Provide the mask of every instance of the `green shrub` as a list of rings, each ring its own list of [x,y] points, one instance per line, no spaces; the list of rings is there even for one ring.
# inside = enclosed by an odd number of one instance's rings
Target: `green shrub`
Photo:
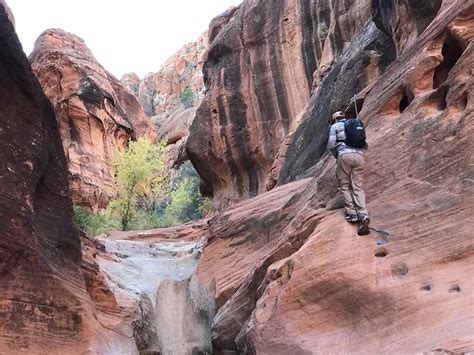
[[[140,140],[136,142],[130,142],[125,152],[117,152],[112,159],[115,169],[114,185],[117,197],[110,202],[106,210],[98,214],[93,213],[86,209],[79,207],[74,208],[76,222],[80,228],[89,234],[95,236],[114,229],[129,230],[138,230],[160,228],[187,222],[215,214],[215,210],[210,200],[202,197],[199,191],[200,178],[190,161],[183,164],[172,179],[170,169],[166,167],[165,162],[167,148],[162,143],[154,145],[145,140]]]
[[[96,214],[92,212],[87,209],[81,207],[75,206],[74,209],[74,214],[76,223],[80,229],[90,235],[95,236],[99,235],[114,229],[118,229],[119,225],[118,221],[113,218],[108,211]]]
[[[181,102],[183,106],[185,109],[189,108],[193,106],[196,98],[194,93],[191,88],[191,87],[188,86],[183,92],[181,96]]]

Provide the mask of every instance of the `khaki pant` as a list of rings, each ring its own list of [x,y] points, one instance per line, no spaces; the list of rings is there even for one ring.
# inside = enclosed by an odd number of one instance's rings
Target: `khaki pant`
[[[361,154],[353,153],[347,153],[339,156],[337,160],[337,167],[336,172],[339,188],[343,196],[345,206],[347,214],[355,214],[356,212],[354,205],[359,213],[369,215],[365,205],[365,194],[362,188],[363,184],[363,167],[365,162],[363,157]]]

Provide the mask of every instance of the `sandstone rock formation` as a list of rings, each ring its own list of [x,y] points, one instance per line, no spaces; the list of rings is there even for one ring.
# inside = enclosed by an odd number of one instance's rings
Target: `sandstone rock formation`
[[[5,0],[0,0],[0,5],[4,5],[3,6],[7,14],[8,18],[13,25],[14,27],[15,25],[15,19],[13,14],[11,10]]]
[[[1,159],[0,173],[0,271],[0,353],[134,354],[143,353],[196,353],[210,351],[210,325],[212,317],[212,348],[216,354],[269,354],[396,353],[456,354],[474,352],[474,244],[472,239],[474,122],[473,68],[474,4],[460,0],[444,0],[436,12],[436,1],[425,1],[426,9],[411,1],[354,1],[284,3],[290,7],[310,4],[309,9],[331,9],[327,36],[333,44],[317,60],[330,66],[314,65],[314,76],[303,76],[307,101],[285,126],[281,115],[273,127],[283,126],[280,143],[276,139],[274,149],[277,160],[266,167],[281,184],[270,191],[236,204],[214,218],[160,230],[136,232],[113,232],[99,240],[82,236],[82,261],[77,232],[72,223],[71,201],[67,196],[66,167],[54,113],[33,76],[12,28],[0,4],[0,131]],[[216,164],[238,157],[233,153],[247,143],[235,128],[258,123],[245,116],[231,115],[237,107],[249,113],[252,107],[242,79],[249,66],[233,66],[273,43],[258,36],[276,36],[266,30],[269,6],[257,0],[248,2],[214,20],[209,33],[215,36],[208,56],[226,63],[208,62],[209,90],[192,127],[211,141],[220,134],[224,140],[234,133],[223,161],[211,145],[197,158],[198,137],[192,131],[188,151],[194,161],[215,170],[203,176],[209,193],[232,202],[252,193],[244,186],[240,195],[226,187],[226,168]],[[347,114],[354,114],[355,106],[349,104],[351,91],[357,91],[357,105],[366,124],[370,148],[366,154],[365,186],[372,223],[391,231],[392,240],[377,247],[377,234],[357,238],[355,227],[346,223],[337,202],[334,159],[325,153],[326,113],[347,106]],[[250,31],[247,20],[266,23],[243,47],[235,46],[241,24]],[[260,89],[273,87],[255,73],[270,73],[261,60],[259,70],[247,78]],[[276,110],[278,101],[270,94],[261,108]],[[336,29],[344,23],[351,26],[339,42]],[[203,110],[217,106],[218,110],[206,124]],[[396,25],[400,20],[417,28],[416,35]],[[425,10],[429,23],[410,17]],[[225,79],[217,86],[222,95],[215,94],[215,80]],[[207,291],[213,294],[218,310],[214,318],[214,304]],[[287,9],[274,0],[271,9]],[[214,50],[224,55],[212,56]]]
[[[111,156],[115,149],[124,149],[129,139],[147,137],[153,141],[156,139],[156,128],[145,115],[138,100],[126,90],[124,86],[97,62],[83,40],[72,34],[57,29],[45,31],[38,39],[30,59],[33,69],[56,112],[70,173],[69,183],[74,203],[95,210],[105,208],[109,200],[113,197]]]
[[[207,46],[207,32],[199,37],[197,41],[188,44],[184,46],[164,63],[158,72],[146,74],[144,79],[140,80],[137,75],[133,73],[125,74],[121,79],[123,84],[132,92],[137,96],[148,116],[153,116],[160,122],[166,120],[180,103],[181,95],[188,86],[197,96],[196,107],[200,102],[200,97],[204,88],[202,76],[202,67]]]
[[[295,130],[313,92],[325,77],[333,83],[344,74],[352,75],[336,86],[319,90],[327,93],[319,99],[318,105],[338,106],[356,92],[377,79],[379,75],[395,57],[395,50],[387,34],[378,29],[371,20],[372,8],[371,1],[286,1],[264,1],[244,2],[238,9],[227,13],[227,18],[221,16],[212,23],[209,32],[212,36],[207,60],[204,65],[204,77],[208,90],[191,129],[191,133],[187,146],[188,154],[202,177],[207,190],[221,207],[264,192],[267,186],[274,186],[281,167],[273,166],[277,156],[285,156],[285,137]],[[344,87],[345,94],[339,98],[333,94]],[[271,170],[275,181],[266,181]],[[336,62],[339,69],[331,71]],[[331,101],[324,104],[321,100]],[[315,154],[315,161],[320,157]]]
[[[426,13],[434,19],[418,28],[418,37],[407,39],[395,33],[390,51],[382,52],[386,38],[369,23],[363,27],[350,43],[318,86],[299,127],[294,132],[280,176],[284,182],[310,175],[315,177],[286,184],[256,198],[236,205],[211,222],[199,272],[200,278],[214,290],[219,310],[212,327],[216,353],[300,354],[333,353],[461,353],[474,350],[473,273],[474,245],[470,236],[469,219],[474,212],[472,152],[474,148],[473,99],[473,2],[446,0],[437,11]],[[326,112],[348,105],[352,90],[359,92],[357,103],[367,124],[370,148],[366,155],[365,183],[373,224],[385,227],[392,233],[392,241],[380,247],[375,244],[376,235],[357,238],[355,228],[345,223],[341,211],[333,211],[337,188],[334,181],[335,161],[325,154]],[[389,54],[393,62],[384,64],[381,56],[375,68],[386,68],[371,80],[359,79],[374,58],[365,51]],[[345,90],[352,80],[358,81],[349,90]],[[346,112],[354,113],[354,104]],[[379,4],[374,2],[375,15]]]
[[[33,73],[5,10],[4,5],[0,5],[0,218],[0,354],[39,353],[48,348],[52,353],[58,349],[66,352],[87,335],[87,311],[83,301],[86,294],[79,267],[81,255],[79,235],[72,218],[72,205],[68,193],[66,162],[53,109]]]
[[[202,76],[202,68],[207,46],[207,32],[199,37],[197,41],[184,46],[164,63],[158,72],[148,74],[141,81],[136,74],[132,73],[125,74],[120,81],[136,96],[143,106],[147,115],[159,126],[158,133],[158,140],[164,140],[170,147],[170,160],[172,165],[176,167],[188,160],[185,148],[186,141],[189,134],[189,129],[194,119],[196,112],[196,108],[201,102],[204,89],[204,84]],[[181,98],[186,89],[191,91],[192,100],[183,105]]]

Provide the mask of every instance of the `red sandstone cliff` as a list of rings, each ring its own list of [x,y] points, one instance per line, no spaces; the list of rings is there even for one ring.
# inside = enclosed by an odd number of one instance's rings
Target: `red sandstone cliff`
[[[144,136],[154,141],[156,137],[156,128],[146,116],[138,100],[126,90],[124,86],[98,63],[81,38],[69,33],[57,29],[45,31],[38,39],[30,59],[34,71],[53,106],[58,120],[69,169],[69,184],[74,204],[87,207],[95,210],[105,208],[109,200],[113,197],[112,180],[113,171],[110,160],[112,154],[115,149],[124,149],[128,140]]]
[[[473,68],[474,6],[472,2],[447,0],[416,3],[405,1],[358,1],[325,3],[340,15],[333,16],[328,29],[331,50],[339,52],[318,83],[313,81],[314,91],[306,105],[302,117],[296,117],[295,131],[283,129],[282,121],[264,120],[256,101],[266,83],[275,90],[278,79],[286,72],[284,65],[260,86],[254,85],[262,73],[271,73],[271,60],[280,58],[270,49],[265,65],[261,64],[257,73],[249,72],[253,50],[268,48],[266,26],[275,29],[267,34],[281,36],[284,22],[297,23],[296,30],[306,33],[316,22],[297,11],[286,20],[274,14],[304,3],[311,8],[319,2],[285,2],[285,7],[273,6],[259,12],[268,2],[246,2],[211,43],[209,61],[205,64],[209,89],[191,129],[187,151],[217,200],[225,204],[260,192],[273,157],[269,155],[266,169],[262,152],[263,136],[283,132],[271,147],[286,144],[275,175],[282,186],[257,198],[235,205],[211,222],[199,272],[201,278],[215,293],[219,310],[212,327],[216,353],[299,354],[330,353],[461,353],[474,350],[473,274],[474,248],[469,225],[474,209],[474,195],[472,155],[474,144]],[[391,230],[392,242],[377,248],[374,235],[357,238],[355,228],[344,222],[342,212],[333,210],[338,206],[334,159],[326,154],[327,120],[331,112],[347,107],[353,93],[357,93],[361,117],[366,120],[370,148],[366,155],[365,184],[373,223]],[[285,86],[281,96],[269,95],[261,102],[271,104],[273,98],[285,99],[292,91],[289,81],[279,79]],[[246,45],[247,33],[263,34],[256,37]],[[302,65],[296,58],[293,70]],[[320,72],[314,65],[316,81]],[[318,53],[305,49],[304,54]],[[215,133],[204,137],[204,131]],[[270,117],[283,117],[277,112]]]
[[[181,48],[178,52],[173,55],[163,64],[158,72],[145,74],[145,79],[141,80],[133,73],[126,74],[121,78],[124,85],[139,98],[148,116],[154,116],[157,120],[161,122],[168,118],[179,105],[181,96],[184,90],[188,87],[197,95],[196,107],[199,104],[203,89],[202,68],[205,53],[207,46],[207,32],[198,38],[196,42],[189,43]]]
[[[204,79],[208,89],[195,119],[187,145],[188,154],[203,179],[205,191],[223,208],[231,204],[256,195],[274,187],[278,183],[284,183],[303,176],[308,168],[315,165],[325,151],[327,120],[333,111],[344,109],[352,96],[378,80],[388,66],[426,27],[436,14],[441,1],[430,1],[414,6],[404,2],[360,0],[342,1],[274,1],[245,2],[238,8],[217,18],[211,23],[208,56],[204,64]],[[397,26],[401,21],[408,26]],[[312,121],[310,127],[303,121]],[[397,33],[390,33],[392,27]]]
[[[197,41],[184,46],[166,61],[157,73],[148,73],[142,81],[135,73],[125,74],[122,78],[122,82],[139,100],[144,107],[145,111],[158,126],[158,139],[163,140],[171,146],[170,155],[171,164],[178,166],[188,159],[186,155],[185,146],[190,127],[196,114],[196,108],[201,104],[204,88],[204,84],[202,76],[202,68],[207,47],[207,32],[199,37]],[[181,98],[186,89],[191,91],[192,100],[183,104]]]
[[[71,223],[71,203],[67,195],[66,166],[53,113],[31,71],[0,5],[1,130],[4,134],[0,172],[0,251],[0,353],[80,353],[88,351],[106,354],[169,351],[209,351],[209,329],[213,308],[206,291],[191,274],[198,264],[198,277],[213,293],[219,310],[212,324],[213,351],[218,354],[416,353],[441,354],[474,352],[474,247],[471,228],[474,188],[473,60],[474,10],[472,2],[454,0],[417,2],[388,0],[332,2],[273,2],[270,8],[262,1],[251,1],[213,21],[207,77],[211,84],[193,126],[188,150],[203,176],[210,193],[224,205],[245,197],[254,191],[242,184],[242,194],[230,181],[226,164],[239,168],[250,144],[244,137],[258,131],[242,131],[251,123],[277,130],[282,121],[250,121],[249,115],[229,116],[236,107],[251,111],[248,81],[260,82],[258,88],[279,86],[251,76],[242,81],[248,66],[239,66],[242,47],[222,44],[234,44],[245,21],[277,24],[270,11],[307,5],[311,9],[331,8],[327,35],[331,42],[327,72],[303,77],[308,101],[274,145],[275,160],[269,159],[270,181],[283,185],[235,205],[211,219],[162,230],[111,234],[101,241],[84,238],[81,269],[77,231]],[[337,195],[334,159],[325,153],[328,112],[346,107],[353,92],[358,93],[358,105],[367,124],[370,148],[366,155],[365,187],[373,224],[389,229],[393,240],[378,248],[375,234],[357,238],[355,228],[344,221]],[[254,28],[251,44],[263,43],[276,32]],[[223,151],[213,150],[216,137],[233,138]],[[271,60],[262,60],[255,73],[271,73]],[[218,112],[206,118],[202,111],[217,104]],[[342,36],[343,18],[355,26]],[[261,107],[278,104],[269,95]],[[302,32],[315,35],[305,21]],[[233,176],[235,184],[248,178]],[[195,147],[204,149],[200,158]]]
[[[67,167],[54,111],[32,71],[2,4],[0,4],[0,210],[0,354],[39,353],[45,349],[67,351],[74,349],[74,345],[86,336],[89,314],[83,299],[87,297],[80,270],[81,250],[78,231],[73,222],[73,212],[67,184]]]

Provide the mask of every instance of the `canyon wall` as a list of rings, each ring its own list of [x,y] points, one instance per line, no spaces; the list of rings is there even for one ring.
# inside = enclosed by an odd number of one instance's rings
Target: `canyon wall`
[[[218,310],[213,326],[214,351],[219,354],[410,353],[466,353],[474,350],[473,273],[474,248],[469,225],[474,209],[473,160],[474,140],[473,69],[474,3],[458,0],[417,2],[407,1],[335,1],[327,4],[334,11],[344,9],[328,29],[329,33],[342,25],[344,19],[350,22],[351,35],[331,42],[328,65],[323,68],[320,60],[305,88],[307,101],[290,128],[281,130],[280,139],[273,145],[276,159],[269,154],[266,168],[262,169],[260,145],[264,143],[261,126],[271,125],[256,113],[260,91],[253,86],[259,74],[271,72],[272,61],[280,57],[271,51],[256,72],[250,73],[253,46],[281,33],[282,29],[271,14],[298,2],[279,1],[271,6],[265,1],[246,1],[237,11],[217,20],[220,26],[210,44],[209,56],[204,67],[208,90],[191,129],[187,152],[202,176],[208,192],[223,206],[262,192],[264,181],[282,185],[255,198],[236,204],[209,222],[207,240],[198,274],[215,294]],[[359,114],[366,123],[369,144],[364,177],[372,224],[389,230],[392,238],[388,244],[378,245],[376,232],[367,237],[357,237],[356,228],[345,223],[335,180],[335,160],[326,153],[328,119],[333,111],[343,109],[350,116],[355,114],[354,93]],[[246,46],[246,29],[265,18],[250,46]],[[267,134],[267,140],[283,123],[277,120]],[[262,106],[268,111],[274,102],[267,96]],[[278,84],[267,77],[266,83],[277,92]],[[285,66],[280,66],[273,79],[285,73]],[[358,17],[346,9],[357,9],[365,16]],[[300,66],[294,55],[292,68]],[[264,29],[273,22],[273,31]]]
[[[0,257],[0,354],[98,354],[191,353],[208,353],[212,351],[210,325],[215,311],[214,300],[202,286],[194,275],[203,244],[191,235],[188,241],[170,242],[164,238],[151,241],[96,240],[80,234],[73,220],[73,208],[68,183],[68,166],[60,136],[61,122],[57,120],[52,106],[30,66],[3,5],[0,4]],[[104,92],[96,91],[97,98]]]
[[[204,189],[221,208],[274,187],[281,167],[273,163],[281,161],[299,123],[303,118],[312,92],[318,89],[323,78],[333,73],[333,79],[342,77],[330,70],[338,63],[344,62],[345,72],[353,76],[340,83],[345,92],[339,97],[333,94],[341,87],[328,94],[326,105],[335,108],[360,89],[377,78],[395,56],[395,49],[386,34],[378,29],[371,21],[372,1],[245,1],[240,7],[217,18],[210,25],[210,46],[204,66],[204,78],[207,89],[203,103],[198,110],[187,146],[188,154],[203,179]],[[320,130],[326,131],[326,122],[318,124]],[[356,52],[346,49],[351,43]],[[358,77],[357,83],[352,83],[354,77]]]
[[[74,224],[72,206],[67,183],[67,167],[54,111],[33,73],[3,6],[0,4],[0,223],[0,353],[10,354],[23,353],[39,353],[46,349],[66,351],[74,350],[74,344],[83,340],[87,332],[87,310],[84,304],[86,293],[80,270],[81,250],[78,230]]]
[[[5,11],[0,3],[0,225],[0,353],[71,354],[207,353],[228,354],[403,353],[452,354],[474,352],[474,248],[471,225],[474,212],[474,110],[473,71],[474,6],[472,1],[454,0],[415,2],[410,0],[338,1],[249,1],[213,20],[208,34],[211,44],[205,67],[206,95],[192,126],[187,151],[204,179],[203,187],[221,206],[234,205],[215,217],[162,230],[134,232],[113,232],[100,239],[80,236],[72,221],[72,203],[69,196],[67,160],[59,137],[63,126],[34,76]],[[378,246],[376,232],[358,238],[355,227],[345,222],[334,176],[335,160],[325,152],[329,113],[333,110],[346,108],[349,116],[356,110],[349,100],[355,92],[357,107],[366,124],[370,148],[366,153],[364,181],[372,223],[391,232],[391,242]],[[76,93],[90,116],[98,120],[105,115],[96,107],[103,107],[128,133],[141,130],[113,113],[121,94],[105,94],[98,84],[86,83]],[[76,74],[62,75],[52,69],[45,90],[75,92]],[[294,41],[275,42],[275,37],[289,39],[277,24],[294,23]],[[313,47],[313,36],[326,38],[320,55]],[[49,36],[57,43],[70,44],[58,33]],[[316,23],[326,17],[327,30]],[[290,47],[280,52],[275,43]]]
[[[69,186],[75,204],[97,211],[106,207],[110,199],[114,196],[113,187],[113,170],[110,158],[115,150],[123,150],[130,139],[146,137],[153,141],[156,141],[156,128],[146,116],[138,100],[113,76],[98,63],[82,39],[74,35],[58,29],[52,29],[44,32],[38,39],[30,59],[33,69],[50,101],[52,102],[58,121],[69,170]]]
[[[127,73],[122,77],[122,81],[127,88],[138,97],[147,115],[159,121],[163,121],[167,118],[179,107],[181,95],[188,86],[199,98],[203,90],[202,67],[207,46],[207,32],[200,36],[197,40],[184,46],[164,62],[157,72],[146,74],[142,81],[135,73]]]
[[[135,73],[125,74],[122,78],[123,83],[139,100],[143,106],[146,113],[158,127],[158,139],[164,141],[171,146],[170,153],[171,165],[178,166],[187,160],[185,145],[189,133],[189,129],[196,114],[196,109],[202,101],[204,86],[202,74],[202,68],[207,48],[207,31],[196,40],[184,46],[167,60],[156,73],[147,73],[142,81]]]

